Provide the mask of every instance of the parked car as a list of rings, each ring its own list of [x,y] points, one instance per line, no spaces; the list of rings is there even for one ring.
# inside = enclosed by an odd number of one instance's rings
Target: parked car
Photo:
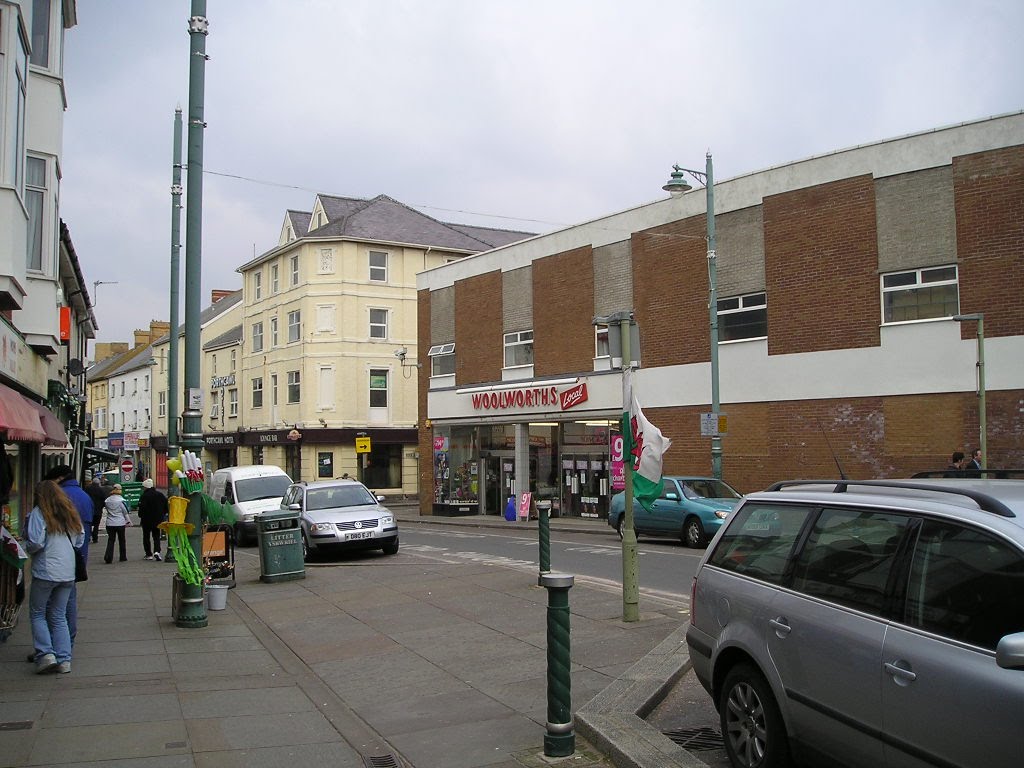
[[[677,538],[690,547],[702,547],[714,535],[743,496],[723,481],[708,477],[666,476],[663,480],[662,496],[649,505],[642,505],[634,499],[633,510],[634,528],[636,535],[660,536]],[[612,498],[607,523],[622,536],[622,521],[624,516],[625,494],[621,492]]]
[[[386,556],[396,554],[399,549],[399,532],[395,516],[381,503],[385,497],[373,495],[361,482],[351,479],[337,479],[311,482],[302,481],[293,484],[286,490],[281,507],[299,512],[304,558],[308,560],[318,553],[331,550],[336,551],[358,549],[381,549]]]
[[[953,478],[873,481],[791,481],[745,497],[711,543],[694,576],[687,640],[693,671],[718,707],[727,754],[735,768],[771,768],[791,763],[861,767],[957,766],[961,768],[1009,768],[1021,765],[1019,735],[1024,709],[1024,481]]]
[[[284,492],[293,481],[280,467],[272,465],[252,465],[220,468],[213,473],[210,483],[210,496],[223,504],[229,505],[235,516],[235,539],[242,545],[257,540],[256,517],[263,512],[279,509]]]

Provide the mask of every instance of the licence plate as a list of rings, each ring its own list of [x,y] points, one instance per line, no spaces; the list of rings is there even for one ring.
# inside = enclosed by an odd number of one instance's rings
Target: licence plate
[[[345,540],[347,541],[351,540],[368,539],[373,537],[374,533],[373,531],[359,531],[355,532],[350,532],[345,534]]]

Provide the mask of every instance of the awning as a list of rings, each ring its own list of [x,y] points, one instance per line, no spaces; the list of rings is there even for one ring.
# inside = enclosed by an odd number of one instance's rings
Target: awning
[[[49,437],[44,430],[39,412],[35,408],[33,403],[9,387],[0,384],[0,431],[5,431],[7,441],[37,442],[42,443]],[[65,443],[68,438],[64,435]]]
[[[63,425],[51,411],[44,406],[29,400],[27,402],[37,410],[40,421],[46,436],[45,440],[43,441],[45,446],[57,446],[66,448],[69,444],[69,440]]]

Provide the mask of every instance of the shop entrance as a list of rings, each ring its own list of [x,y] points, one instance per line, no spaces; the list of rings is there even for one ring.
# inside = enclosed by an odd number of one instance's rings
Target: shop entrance
[[[484,514],[497,515],[503,514],[509,497],[513,494],[515,475],[514,451],[493,451],[480,458],[483,466],[483,488],[481,494]]]
[[[561,476],[562,508],[561,515],[607,519],[610,485],[608,457],[605,450],[598,451],[577,451],[573,453],[563,453],[561,463],[562,467]]]

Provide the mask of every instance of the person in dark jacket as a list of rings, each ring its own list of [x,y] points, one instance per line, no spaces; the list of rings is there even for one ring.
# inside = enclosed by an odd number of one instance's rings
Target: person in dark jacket
[[[140,518],[146,560],[161,560],[159,523],[167,519],[169,507],[167,499],[164,494],[154,487],[154,482],[150,477],[143,481],[143,491],[140,497],[138,509]]]
[[[93,504],[93,510],[91,539],[93,543],[98,543],[98,536],[102,514],[104,510],[104,503],[106,498],[109,494],[109,488],[100,481],[103,479],[100,475],[94,474],[92,481],[85,489]]]

